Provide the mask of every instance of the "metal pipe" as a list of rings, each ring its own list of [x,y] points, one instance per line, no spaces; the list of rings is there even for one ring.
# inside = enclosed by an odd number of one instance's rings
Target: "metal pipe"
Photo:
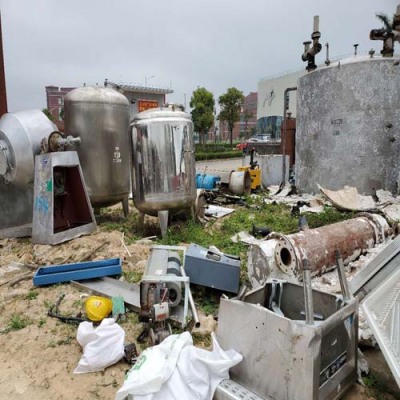
[[[308,42],[303,42],[304,46],[304,51],[302,55],[302,60],[308,63],[306,68],[308,72],[316,69],[317,67],[315,63],[315,55],[321,52],[322,46],[319,42],[321,35],[319,31],[319,16],[314,16],[313,28],[313,32],[311,35],[312,43],[312,47],[310,47],[311,42],[307,41]]]
[[[339,250],[335,251],[336,258],[337,268],[343,299],[344,301],[348,301],[352,299],[353,299],[353,297],[349,289],[348,284],[345,273],[344,268],[343,258],[342,257]]]
[[[286,169],[286,127],[287,111],[289,108],[289,99],[288,93],[291,91],[297,91],[297,87],[290,87],[285,89],[284,94],[284,100],[283,121],[283,125],[281,141],[282,143],[282,182],[284,185],[286,178],[285,180],[286,173],[285,175]]]
[[[345,265],[357,258],[368,249],[383,241],[390,231],[389,226],[385,219],[379,215],[363,213],[356,218],[286,236],[279,234],[270,235],[277,240],[274,252],[276,264],[285,274],[301,276],[302,259],[307,258],[310,263],[311,273],[314,275],[333,269],[336,265],[336,250],[339,250],[343,257]]]
[[[304,295],[305,313],[305,320],[306,324],[310,325],[314,325],[314,318],[313,297],[312,290],[311,273],[309,260],[305,258],[302,260],[303,278]]]
[[[188,294],[189,304],[191,308],[193,318],[194,322],[194,326],[197,328],[199,328],[201,324],[199,319],[197,311],[193,298],[190,288],[188,290]],[[182,276],[187,277],[186,273],[183,267],[181,267],[181,270]]]

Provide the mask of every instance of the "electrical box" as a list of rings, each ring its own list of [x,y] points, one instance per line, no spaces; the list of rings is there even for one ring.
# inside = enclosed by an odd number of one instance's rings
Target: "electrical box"
[[[185,262],[185,270],[190,279],[190,283],[196,284],[221,290],[233,293],[237,293],[239,289],[240,269],[240,259],[237,257],[209,250],[196,244],[191,244],[186,253]]]

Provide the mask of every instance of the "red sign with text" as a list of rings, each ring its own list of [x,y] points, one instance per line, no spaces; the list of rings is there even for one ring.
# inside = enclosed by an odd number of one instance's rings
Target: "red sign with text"
[[[146,110],[154,108],[156,108],[159,106],[157,101],[153,100],[139,100],[138,103],[138,111],[139,113]]]

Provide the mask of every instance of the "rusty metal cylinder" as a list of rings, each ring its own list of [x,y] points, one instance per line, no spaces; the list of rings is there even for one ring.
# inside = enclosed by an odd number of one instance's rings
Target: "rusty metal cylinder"
[[[342,256],[345,265],[356,259],[370,248],[383,241],[390,231],[389,226],[384,218],[375,214],[361,213],[356,218],[317,228],[311,229],[290,235],[273,234],[277,241],[275,249],[275,260],[276,264],[285,274],[294,275],[301,279],[302,275],[302,260],[306,258],[310,261],[310,268],[312,275],[320,274],[333,268],[336,266],[336,251],[339,251]]]

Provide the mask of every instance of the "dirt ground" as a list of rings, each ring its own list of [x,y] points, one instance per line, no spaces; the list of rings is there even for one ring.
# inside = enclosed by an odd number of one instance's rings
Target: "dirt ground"
[[[30,264],[45,265],[76,262],[86,258],[93,260],[117,257],[123,258],[123,271],[139,274],[143,272],[144,262],[147,258],[151,244],[133,244],[127,245],[130,257],[121,242],[122,235],[119,231],[106,232],[99,230],[95,233],[57,246],[32,245],[30,239],[0,239],[0,399],[17,400],[21,399],[38,400],[48,399],[57,400],[66,400],[113,399],[117,390],[122,384],[126,373],[130,367],[126,362],[121,361],[102,372],[76,375],[72,373],[83,353],[76,339],[76,326],[66,324],[47,316],[48,307],[55,303],[63,292],[66,296],[61,305],[61,312],[75,315],[83,308],[82,293],[69,284],[62,284],[41,288],[33,288],[30,270],[18,270],[8,271],[8,265],[13,261]],[[137,321],[137,314],[130,313],[125,321],[121,322],[126,334],[126,342],[134,342],[143,328]],[[369,391],[359,385],[355,385],[346,396],[345,400],[372,399]],[[13,284],[9,280],[22,275],[28,275],[29,279]],[[381,399],[392,399],[389,394]]]

